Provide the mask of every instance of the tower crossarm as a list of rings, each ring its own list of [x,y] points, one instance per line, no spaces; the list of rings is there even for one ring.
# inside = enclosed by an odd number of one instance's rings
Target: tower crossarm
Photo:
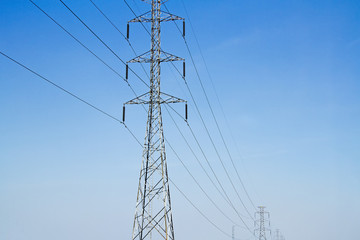
[[[161,92],[160,95],[160,100],[159,104],[161,104],[168,103],[166,104],[173,103],[186,103],[186,101],[182,99],[178,98],[168,94]],[[123,104],[153,104],[153,101],[152,103],[150,99],[149,101],[150,92],[147,92]]]
[[[172,21],[179,20],[184,20],[184,18],[180,17],[175,15],[161,10],[160,13],[160,22]],[[129,23],[142,22],[151,22],[152,20],[151,11],[149,11],[145,13],[141,15],[140,15],[129,21]]]
[[[128,61],[127,63],[150,63],[151,61],[151,51],[148,51]],[[160,53],[160,62],[164,62],[179,61],[184,61],[184,59],[182,58],[169,53],[165,52],[161,50]]]

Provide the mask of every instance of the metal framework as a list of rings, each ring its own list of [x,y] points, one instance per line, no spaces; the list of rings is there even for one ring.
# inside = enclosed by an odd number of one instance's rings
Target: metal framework
[[[282,235],[279,229],[276,229],[275,236],[275,240],[285,240],[284,236]]]
[[[258,240],[267,240],[267,236],[266,234],[268,231],[271,236],[270,223],[270,213],[266,211],[264,206],[258,206],[259,210],[255,213],[255,226],[257,226],[259,227],[254,230],[254,234]],[[268,227],[264,226],[267,225],[268,225]]]
[[[151,22],[151,50],[127,62],[129,63],[150,63],[150,78],[149,91],[125,103],[126,104],[148,104],[148,114],[145,141],[144,144],[137,196],[136,207],[133,226],[132,240],[157,239],[174,240],[174,232],[168,176],[161,109],[161,104],[185,102],[185,101],[176,97],[160,92],[160,65],[162,62],[177,61],[183,61],[185,60],[161,50],[161,22],[179,20],[184,20],[183,18],[161,11],[162,0],[153,0],[149,1],[144,1],[151,4],[151,11],[136,17],[128,22],[130,23],[139,22]]]

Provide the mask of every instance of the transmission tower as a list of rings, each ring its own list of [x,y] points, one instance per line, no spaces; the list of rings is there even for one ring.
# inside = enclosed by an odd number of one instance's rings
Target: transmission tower
[[[135,214],[133,226],[132,240],[157,239],[174,240],[174,231],[170,195],[165,146],[161,109],[161,104],[177,103],[186,101],[161,92],[160,89],[161,70],[160,65],[163,62],[178,61],[183,61],[183,73],[185,76],[185,64],[184,59],[165,52],[161,48],[161,23],[166,21],[183,20],[183,29],[185,28],[184,19],[161,10],[161,6],[164,0],[141,0],[151,5],[150,11],[136,17],[128,22],[127,29],[127,38],[129,38],[129,23],[151,23],[151,49],[147,52],[132,59],[128,63],[150,63],[150,78],[149,91],[125,103],[123,113],[123,120],[125,120],[125,104],[148,104],[148,114],[145,140],[143,150],[137,197]],[[126,79],[128,79],[128,72],[129,68],[127,64],[126,69]]]
[[[281,240],[280,236],[280,232],[279,229],[276,229],[275,234],[275,240]]]
[[[275,236],[275,240],[285,240],[284,236],[282,235],[279,229],[276,229]]]
[[[266,236],[267,231],[271,236],[270,223],[270,216],[269,212],[266,212],[264,206],[258,206],[259,210],[255,213],[255,223],[254,223],[257,228],[255,228],[254,233],[257,239],[260,240],[267,240],[267,234]]]

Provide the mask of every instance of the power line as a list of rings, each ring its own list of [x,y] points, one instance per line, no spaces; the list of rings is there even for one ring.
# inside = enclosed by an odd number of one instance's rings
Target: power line
[[[127,65],[110,47],[89,27],[72,9],[61,0],[59,0],[72,14],[73,15],[89,30],[104,46],[119,60],[125,65]],[[132,68],[128,67],[129,70],[142,82],[148,87],[150,86],[135,72]]]
[[[219,126],[218,122],[216,118],[212,107],[204,86],[197,68],[193,57],[188,44],[184,36],[182,35],[188,52],[196,73],[198,79],[202,90],[205,96],[206,100],[211,112],[211,114],[214,120],[219,133],[221,137],[222,141],[229,156],[232,164],[235,169],[236,169],[235,165],[229,150],[222,133]],[[238,192],[222,160],[214,143],[210,135],[211,134],[208,134],[211,142],[213,146],[223,168],[227,176],[229,181],[233,188],[238,198],[243,206],[245,210],[251,218],[253,218],[249,211],[245,205]],[[181,31],[175,21],[174,23],[179,31],[181,32]],[[167,10],[168,10],[165,4],[164,5]]]
[[[73,93],[69,91],[52,81],[31,69],[23,64],[12,58],[6,54],[0,51],[0,54],[11,61],[37,76],[48,83],[62,91],[78,100],[83,103],[99,112],[108,117],[123,125],[127,130],[140,146],[142,146],[141,142],[140,142],[134,134],[123,121],[104,111],[94,105],[90,103]],[[175,187],[192,206],[204,217],[207,221],[221,232],[227,236],[232,237],[224,231],[213,222],[197,207],[171,179],[169,179],[171,182]]]
[[[172,62],[170,62],[175,68],[182,77],[185,82],[185,83],[193,101],[195,105],[196,109],[198,113],[209,138],[212,144],[225,172],[232,185],[232,186],[241,202],[248,214],[251,219],[253,219],[252,215],[250,214],[239,195],[227,171],[219,153],[212,138],[208,129],[206,125],[198,107],[190,89],[184,76],[183,76]],[[207,162],[215,177],[218,183],[222,189],[228,200],[231,204],[239,217],[244,224],[251,233],[251,231],[249,227],[248,227],[237,210],[236,209],[231,202],[231,201],[225,190],[217,177],[211,166],[209,162],[207,160]],[[127,2],[126,0],[124,0],[124,1],[128,7],[136,17],[136,13],[135,13]],[[190,51],[188,48],[193,64],[196,67]],[[150,34],[150,33],[146,28],[143,23],[141,23],[145,30]],[[188,126],[191,130],[193,136],[195,136],[194,132],[193,132],[188,123],[187,124]],[[164,3],[165,8],[167,8],[165,4]],[[177,27],[178,27],[176,23],[175,23]],[[179,27],[178,30],[180,31]]]
[[[28,0],[43,13],[52,21],[64,31],[77,42],[94,56],[105,65],[112,71],[122,79],[125,81],[127,80],[119,73],[115,70],[103,60],[91,50],[77,38],[66,29],[59,23],[53,18],[44,10],[41,7],[31,0]]]
[[[242,215],[236,210],[236,209],[234,205],[227,194],[217,175],[214,170],[203,149],[203,148],[200,143],[188,121],[181,116],[174,108],[169,105],[168,105],[171,109],[173,111],[183,120],[186,122],[188,129],[189,127],[190,132],[201,152],[207,164],[214,176],[220,187],[223,191],[225,195],[226,196],[223,195],[215,184],[210,177],[207,172],[199,161],[198,162],[203,170],[204,170],[206,174],[209,178],[212,183],[219,193],[223,198],[236,213],[244,224],[245,225],[246,225],[243,220],[242,217],[247,217]],[[170,113],[169,111],[168,111],[171,118],[173,119],[174,123],[182,136],[184,137]],[[184,139],[189,146],[190,149],[192,150],[186,139]]]
[[[124,126],[135,139],[137,142],[141,144],[137,139],[133,133],[127,126],[124,122],[110,114],[104,111],[92,104],[73,93],[69,91],[52,81],[38,73],[21,63],[2,52],[0,50],[0,54],[30,72],[34,74],[45,81],[64,92],[69,95],[73,97],[92,108],[110,118],[116,121]]]
[[[130,84],[126,78],[125,78],[118,72],[114,69],[96,54],[84,44],[77,38],[72,34],[64,27],[47,13],[46,11],[41,8],[41,7],[31,0],[28,0],[43,13],[53,22],[58,26],[66,33],[77,42],[84,48],[94,56],[101,62],[106,66],[126,83],[136,97],[138,96],[138,95],[134,89]],[[142,82],[147,85],[144,81]],[[145,107],[144,110],[146,111]]]
[[[125,3],[130,10],[136,18],[137,15],[133,10],[126,0],[124,0]],[[150,36],[151,36],[151,33],[149,31],[142,22],[140,22],[143,27]]]
[[[35,74],[44,80],[50,83],[56,87],[69,94],[84,103],[98,111],[115,120],[124,125],[124,126],[131,134],[137,141],[141,146],[141,144],[136,138],[130,130],[125,124],[125,123],[109,114],[82,99],[68,91],[56,84],[45,78],[39,74],[35,72],[18,62],[1,52],[1,54],[23,67],[34,74]],[[41,9],[32,1],[30,0],[30,2],[31,2],[36,6],[51,19],[60,27],[71,36],[96,57],[100,60],[107,66],[115,72],[118,73],[114,70],[89,49],[60,25],[53,19]],[[66,5],[65,6],[74,14]],[[79,18],[78,19],[86,26]],[[116,74],[119,75],[121,78],[121,74]],[[104,44],[101,40],[100,38],[99,40]],[[91,29],[89,29],[92,33]],[[96,37],[98,37],[97,34]],[[64,4],[62,1],[61,2]]]
[[[197,110],[200,117],[209,135],[209,132],[205,124],[201,114],[198,107],[197,106],[195,99],[192,94],[191,90],[190,90],[184,77],[180,72],[178,68],[175,66],[173,62],[170,62],[177,71],[182,77],[184,80],[189,92]],[[217,180],[223,191],[226,195],[229,201],[231,202],[229,197],[227,196],[226,192],[222,186],[222,185],[218,179],[214,171],[212,170],[214,175]],[[136,18],[137,16],[136,14],[126,0],[124,0],[124,1],[128,7],[134,15]],[[150,33],[142,22],[140,22],[145,30],[147,31],[150,36],[152,34]],[[209,162],[208,163],[210,168],[212,169],[212,168]],[[165,3],[164,6],[166,7]],[[210,139],[212,140],[211,136]],[[220,157],[219,153],[218,156]],[[217,150],[216,148],[215,150]]]
[[[127,40],[127,38],[117,27],[106,15],[92,0],[89,0],[93,5],[103,16],[104,17],[105,17],[108,22],[122,35],[125,40]],[[129,42],[130,46],[132,45]]]
[[[83,47],[93,55],[104,64],[111,70],[121,78],[124,80],[134,93],[136,95],[137,95],[134,90],[126,79],[120,75],[117,71],[112,68],[104,61],[97,55],[87,47],[78,39],[72,34],[67,30],[60,24],[48,14],[40,7],[35,3],[33,1],[29,0],[34,6],[35,6],[42,12],[57,25],[70,36],[76,41]],[[129,43],[131,47],[131,43],[129,41]],[[97,9],[100,11],[101,11],[99,8]],[[108,17],[107,19],[110,21],[110,20]],[[120,30],[119,32],[121,33]]]
[[[75,14],[64,2],[60,0],[64,5],[74,16],[78,18],[78,20],[84,24],[88,29],[89,30],[106,46],[120,61],[125,64],[105,43],[98,36]],[[72,35],[63,28],[63,30],[67,32],[69,34],[76,40],[78,40],[72,36],[74,35]],[[98,58],[92,51],[87,48],[91,53]],[[105,65],[107,65],[111,70],[112,68],[104,62],[102,61]],[[32,2],[31,0],[29,1],[31,2],[35,5],[37,5]],[[44,11],[43,12],[49,17]],[[130,46],[132,45],[129,42]],[[52,20],[56,23],[53,19]],[[80,42],[79,42],[80,44],[82,43]],[[107,19],[109,20],[108,17]],[[58,25],[61,27],[59,24]],[[84,45],[83,46],[86,48]],[[121,77],[119,74],[118,75]],[[101,60],[100,58],[99,60]]]
[[[181,0],[183,6],[191,28],[197,45],[208,75],[217,100],[220,107],[220,109],[225,120],[227,126],[231,135],[231,137],[234,143],[240,157],[242,159],[237,143],[230,128],[230,126],[223,107],[220,100],[219,96],[215,87],[214,82],[211,75],[208,67],[206,63],[204,55],[200,46],[200,44],[196,35],[196,31],[195,31],[191,20],[186,7],[183,0]],[[241,178],[235,165],[232,160],[232,164],[234,168],[238,178],[250,202],[254,208],[255,209],[257,208],[256,207],[253,202],[253,201],[250,197]]]
[[[131,49],[135,55],[136,57],[137,55],[137,54],[134,48],[129,40],[119,29],[107,16],[92,0],[89,0],[92,4],[110,24],[120,33],[127,42]],[[147,76],[149,79],[149,76],[142,63],[141,66],[144,72]]]
[[[205,215],[191,200],[187,197],[173,181],[169,178],[169,180],[181,194],[198,212],[203,217],[212,225],[218,230],[228,237],[231,238],[233,237],[231,235],[227,233],[218,226]]]
[[[116,26],[105,14],[92,0],[89,1],[98,9],[98,10],[111,24],[125,39],[133,50],[135,54],[137,54],[136,53],[131,44],[128,38],[125,38],[125,36]],[[191,174],[183,162],[182,163],[184,167],[189,173],[193,178],[194,180],[198,185],[204,193],[215,206],[219,211],[221,211],[224,216],[234,223],[233,220],[229,219],[229,217],[225,215],[219,207],[214,203],[212,199],[211,200],[207,194],[198,183],[197,181]],[[198,162],[206,173],[210,180],[214,185],[217,189],[219,192],[219,190],[211,179],[206,171],[201,164],[196,156],[195,156]],[[125,2],[130,9],[135,15],[135,13],[131,8],[126,1]],[[193,153],[194,153],[190,146],[187,141],[187,145]],[[168,110],[168,112],[172,119],[173,119],[170,112]],[[177,126],[177,128],[181,134],[182,134],[179,128]],[[140,22],[143,26],[144,26],[142,22]],[[173,151],[175,150],[171,147]],[[177,156],[179,158],[177,154],[175,153]],[[186,141],[185,137],[184,140]],[[182,160],[180,159],[179,159],[180,161]]]
[[[152,0],[151,9],[151,18],[141,17],[136,18],[130,22],[151,21],[151,44],[150,59],[144,57],[139,60],[129,62],[150,62],[150,90],[147,96],[150,100],[143,100],[139,98],[129,101],[128,104],[148,104],[149,106],[147,126],[142,164],[139,181],[138,194],[133,229],[133,235],[132,239],[136,239],[139,235],[141,240],[155,232],[165,239],[174,239],[174,233],[168,179],[163,130],[162,128],[161,105],[159,104],[166,103],[181,102],[182,99],[160,102],[160,64],[162,60],[171,61],[176,61],[181,58],[162,58],[160,45],[161,39],[160,35],[161,15],[161,7],[162,1],[158,0],[156,1]],[[159,195],[160,190],[164,194],[162,198],[163,207],[156,206],[153,210],[151,203],[158,201],[154,197]],[[192,175],[175,151],[176,155],[190,175]],[[161,171],[160,180],[158,180],[159,176],[154,176],[156,171]],[[176,20],[183,19],[178,16]],[[161,180],[163,184],[158,186]],[[156,163],[161,159],[161,163]],[[173,18],[165,20],[166,22]],[[194,177],[193,180],[198,183]],[[154,181],[155,186],[151,183]],[[158,138],[155,134],[159,134]],[[155,193],[152,192],[156,189]]]
[[[165,109],[166,109],[174,124],[178,130],[183,139],[190,150],[194,156],[199,165],[215,188],[224,199],[225,201],[229,203],[228,201],[220,190],[214,182],[201,162],[195,153],[193,149],[190,145],[188,141],[185,137],[177,124],[175,120],[166,106],[165,105]],[[176,114],[182,118],[183,118],[182,116],[169,105],[169,106]],[[205,156],[206,158],[206,155]]]
[[[214,147],[215,151],[217,152],[217,156],[218,156],[231,182],[232,184],[232,182],[226,170],[224,165],[218,152],[214,144],[213,143]],[[234,209],[249,231],[250,233],[251,231],[239,214],[235,208]],[[135,16],[136,17],[137,17],[135,13],[131,8],[129,4],[128,4],[126,0],[124,0],[126,4],[134,14]],[[141,23],[143,27],[147,30],[142,22],[143,21],[137,21]],[[231,202],[230,198],[228,197],[227,197],[230,202]],[[223,189],[225,194],[227,195],[224,189],[223,187]],[[211,136],[210,138],[212,142],[213,142]],[[236,190],[236,189],[233,185],[235,192]],[[220,180],[219,183],[221,186]],[[206,127],[205,123],[204,126]],[[150,34],[148,31],[147,32]],[[185,76],[184,79],[185,81]],[[200,115],[201,117],[201,114]],[[210,137],[210,134],[209,135]],[[250,216],[251,218],[251,215]]]
[[[209,137],[210,140],[214,149],[215,149],[216,154],[222,165],[228,178],[232,184],[232,185],[236,192],[236,190],[225,167],[220,155],[218,151],[207,127],[204,119],[197,104],[190,88],[185,78],[183,77],[185,84],[193,102],[196,110],[204,127],[208,137]],[[218,179],[215,173],[212,169],[211,165],[208,160],[207,162],[215,177],[218,183],[222,189],[229,202],[231,202],[231,201],[222,185]],[[187,124],[194,138],[196,138],[194,133],[188,122],[187,123]],[[251,218],[253,219],[249,212],[247,211]],[[196,141],[198,144],[199,147],[200,145],[199,143],[196,139]],[[248,209],[244,206],[245,209],[247,210]],[[242,219],[240,216],[239,217]]]
[[[122,33],[112,22],[104,13],[99,7],[95,5],[95,3],[91,0],[90,0],[92,3],[101,13],[111,24],[114,28],[116,28],[121,35],[125,37]],[[208,174],[197,157],[198,156],[194,155],[201,167],[205,172],[207,176],[208,176],[210,180],[217,189],[219,191],[220,195],[221,193]],[[192,153],[194,154],[193,150],[192,149],[187,141],[184,137],[177,125],[176,125],[178,130],[186,142],[188,147],[189,147]],[[174,120],[170,112],[169,112],[167,108],[166,109],[173,120]],[[125,38],[129,43],[130,46],[132,46],[129,40],[130,39]],[[188,170],[185,165],[184,166],[186,170]],[[210,198],[209,200],[212,202],[213,202]],[[131,7],[127,4],[130,9]],[[194,180],[196,182],[197,182],[195,178]],[[135,12],[133,11],[132,11],[133,13]],[[202,187],[200,186],[199,186],[200,188]],[[232,222],[234,221],[232,220],[231,220]],[[126,0],[125,2],[127,3]],[[176,113],[178,114],[177,111]],[[176,124],[175,121],[174,123]],[[205,191],[204,193],[206,194]],[[218,208],[217,205],[216,207]],[[226,217],[229,219],[227,216]]]
[[[41,7],[31,0],[28,0],[46,16],[59,27],[73,39],[84,48],[89,52],[113,72],[124,81],[125,81],[128,86],[131,90],[136,97],[138,95],[126,79],[118,72],[108,64],[90,49],[83,43],[77,38],[72,34],[58,22],[53,18],[44,10]]]
[[[135,8],[136,7],[138,11],[140,11],[139,7],[135,0],[133,0],[131,1],[135,4]]]
[[[173,151],[177,158],[181,163],[185,169],[192,178],[193,180],[198,186],[208,199],[221,213],[224,216],[231,222],[237,226],[241,227],[236,223],[222,211],[214,201],[210,197],[203,188],[193,175],[179,156],[174,150],[170,143],[167,140],[167,143],[169,146]],[[173,117],[170,113],[166,105],[165,104],[165,108],[169,114],[174,123],[176,127],[179,131],[181,135],[197,161],[212,183],[214,184],[214,183],[201,163],[195,154],[193,150],[188,142],[180,130]],[[217,186],[215,185],[214,185],[215,187]],[[217,189],[218,191],[220,190],[218,189]]]
[[[200,144],[196,136],[195,135],[193,130],[188,122],[186,121],[188,128],[189,128],[192,135],[201,151],[208,165],[215,177],[215,178],[223,191],[227,199],[227,201],[226,201],[232,208],[240,219],[241,221],[249,232],[252,233],[252,232],[248,226],[245,222],[243,218],[245,216],[241,216],[241,215],[237,210],[230,199],[222,185],[219,180],[216,174],[206,156],[203,149]],[[174,111],[175,111],[171,106],[170,108]]]

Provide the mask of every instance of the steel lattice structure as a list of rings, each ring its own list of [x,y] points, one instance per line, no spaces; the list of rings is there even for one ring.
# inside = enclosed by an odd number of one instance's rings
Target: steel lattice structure
[[[175,56],[161,50],[161,23],[166,21],[183,20],[184,19],[161,10],[162,0],[144,1],[151,4],[151,11],[136,17],[128,22],[130,23],[139,22],[151,22],[151,50],[127,62],[129,63],[150,63],[150,78],[149,91],[125,103],[126,104],[148,104],[148,114],[145,141],[143,150],[137,197],[135,214],[133,226],[132,240],[159,239],[174,240],[174,232],[168,176],[161,108],[161,104],[184,102],[186,101],[161,92],[160,89],[161,69],[160,65],[162,62],[177,61],[184,61],[184,59]],[[129,71],[127,66],[126,72]]]
[[[254,230],[254,234],[258,240],[267,240],[267,236],[266,234],[268,231],[271,235],[270,224],[270,216],[269,212],[265,211],[265,207],[263,206],[259,206],[259,212],[258,210],[255,214],[255,226],[257,226],[259,227]],[[264,226],[267,225],[268,222],[268,227]]]
[[[284,236],[282,235],[279,229],[276,229],[275,236],[275,240],[285,240]]]

